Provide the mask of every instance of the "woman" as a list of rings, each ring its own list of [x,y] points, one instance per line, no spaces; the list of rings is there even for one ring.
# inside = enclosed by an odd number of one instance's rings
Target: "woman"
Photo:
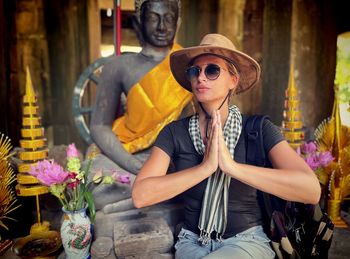
[[[159,135],[150,157],[141,170],[134,183],[132,195],[135,207],[143,207],[158,203],[182,194],[184,198],[185,216],[184,226],[179,235],[179,239],[175,246],[177,258],[274,258],[274,253],[269,245],[269,240],[262,229],[261,213],[257,200],[257,189],[280,197],[287,200],[316,204],[320,196],[320,186],[313,172],[288,144],[283,138],[278,128],[266,119],[263,126],[264,147],[273,168],[263,168],[245,164],[244,151],[239,145],[240,136],[244,136],[242,129],[242,116],[237,106],[229,106],[229,97],[235,93],[240,93],[250,88],[258,81],[260,74],[260,67],[250,56],[236,50],[232,42],[224,36],[217,34],[209,34],[204,37],[199,46],[183,49],[173,53],[170,60],[171,69],[175,78],[185,89],[192,91],[199,107],[196,115],[169,124]],[[166,174],[170,161],[174,162],[176,173]]]

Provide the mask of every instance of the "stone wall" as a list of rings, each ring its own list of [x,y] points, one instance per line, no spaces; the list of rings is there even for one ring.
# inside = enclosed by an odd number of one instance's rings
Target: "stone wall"
[[[184,47],[198,44],[203,35],[212,32],[219,32],[225,34],[237,45],[238,49],[245,51],[256,59],[262,65],[262,77],[259,85],[254,89],[235,98],[234,102],[246,113],[268,113],[276,124],[281,124],[284,96],[284,92],[287,86],[290,62],[294,60],[296,83],[300,91],[303,122],[310,128],[316,127],[321,120],[329,115],[333,101],[333,84],[335,69],[335,54],[336,38],[339,33],[350,29],[350,24],[347,13],[350,1],[323,1],[312,0],[308,1],[288,0],[283,1],[271,0],[238,0],[232,1],[224,0],[216,1],[182,0],[182,23],[177,38]],[[38,93],[40,110],[46,132],[51,145],[67,144],[74,141],[81,148],[86,148],[74,125],[71,108],[71,98],[74,85],[84,69],[99,57],[100,29],[98,0],[64,0],[60,1],[22,0],[8,1],[0,0],[1,38],[0,78],[1,88],[0,96],[5,116],[1,123],[1,129],[9,134],[16,146],[18,142],[21,123],[21,98],[24,92],[24,69],[28,64],[31,70],[34,86]]]

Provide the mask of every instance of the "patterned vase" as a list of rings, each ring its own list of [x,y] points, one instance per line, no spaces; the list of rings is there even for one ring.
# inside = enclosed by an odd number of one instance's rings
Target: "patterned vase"
[[[92,239],[91,228],[91,223],[90,219],[86,214],[86,208],[78,211],[67,211],[64,209],[62,209],[64,213],[63,220],[61,227],[61,237],[65,252],[66,255],[66,259],[83,259],[90,258],[90,248]]]

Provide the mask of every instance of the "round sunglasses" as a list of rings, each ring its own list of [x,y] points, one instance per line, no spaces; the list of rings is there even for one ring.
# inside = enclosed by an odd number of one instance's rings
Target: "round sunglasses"
[[[222,68],[218,65],[214,64],[207,64],[207,65],[204,70],[204,73],[207,79],[211,80],[215,80],[219,77],[221,68],[222,69],[225,70],[227,69]],[[190,81],[191,81],[198,78],[202,70],[202,68],[197,66],[192,66],[188,68],[187,68],[185,72],[187,80]]]

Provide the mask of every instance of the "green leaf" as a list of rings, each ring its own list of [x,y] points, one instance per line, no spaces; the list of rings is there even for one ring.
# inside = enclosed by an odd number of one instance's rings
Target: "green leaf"
[[[91,168],[92,164],[92,159],[90,159],[89,158],[88,163],[84,169],[85,173],[85,178],[87,181],[88,177],[88,176],[90,173]]]
[[[78,195],[77,200],[77,209],[79,209],[83,208],[84,204],[85,192],[85,186],[80,184],[78,187],[77,192]]]
[[[85,192],[84,195],[86,202],[87,202],[90,214],[90,218],[93,225],[94,224],[96,213],[95,205],[94,202],[92,194],[89,192]]]

